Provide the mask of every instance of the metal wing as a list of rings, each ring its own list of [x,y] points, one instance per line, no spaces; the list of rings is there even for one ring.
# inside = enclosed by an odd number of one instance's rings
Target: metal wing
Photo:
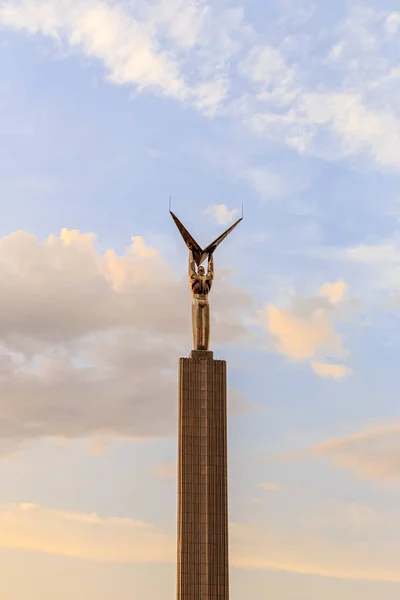
[[[207,255],[196,241],[191,235],[180,221],[171,210],[170,213],[188,249],[192,251],[194,259],[198,267],[203,261]]]
[[[208,245],[206,249],[204,249],[201,261],[202,262],[206,257],[214,252],[218,246],[229,234],[243,219],[243,217],[242,217],[237,221],[229,228],[214,241],[212,243]]]

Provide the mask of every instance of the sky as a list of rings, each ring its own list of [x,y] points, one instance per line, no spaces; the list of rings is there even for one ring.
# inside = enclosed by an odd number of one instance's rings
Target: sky
[[[204,247],[244,212],[244,220],[215,253],[216,278],[211,294],[211,340],[214,356],[228,361],[229,415],[228,421],[231,600],[276,598],[280,600],[393,600],[400,595],[400,423],[398,362],[400,338],[397,328],[400,305],[400,11],[395,0],[366,1],[252,0],[242,4],[221,0],[0,0],[0,383],[0,597],[9,600],[150,600],[175,598],[176,554],[177,361],[191,352],[190,291],[187,279],[187,251],[168,212],[168,204]]]

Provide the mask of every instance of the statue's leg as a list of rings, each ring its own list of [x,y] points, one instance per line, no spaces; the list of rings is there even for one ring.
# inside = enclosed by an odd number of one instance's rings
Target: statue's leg
[[[210,310],[209,305],[210,304],[206,303],[203,308],[202,311],[202,318],[203,322],[202,326],[203,336],[202,344],[204,345],[204,349],[207,350],[209,349],[210,331]]]
[[[209,307],[208,303],[197,299],[193,299],[192,306],[192,316],[193,338],[193,349],[204,350],[208,350],[209,344],[210,329],[209,318]]]
[[[198,302],[197,315],[197,349],[203,349],[203,310],[202,302]]]
[[[198,345],[197,349],[203,350],[205,349],[204,342],[204,302],[199,302],[198,311]]]
[[[209,342],[209,306],[207,302],[202,301],[199,305],[199,349],[204,350],[208,350]]]
[[[200,342],[199,315],[200,309],[196,300],[197,299],[193,299],[192,306],[192,320],[193,342],[193,349],[197,349]]]

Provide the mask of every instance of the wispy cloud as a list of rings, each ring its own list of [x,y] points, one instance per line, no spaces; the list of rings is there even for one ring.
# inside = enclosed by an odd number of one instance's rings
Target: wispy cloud
[[[321,575],[329,577],[399,582],[400,578],[396,563],[398,544],[387,548],[380,543],[380,532],[394,526],[389,521],[368,506],[329,500],[294,512],[298,515],[296,521],[290,520],[291,532],[287,528],[288,520],[286,515],[275,517],[268,523],[260,524],[256,527],[240,523],[230,523],[231,547],[231,564],[237,568],[278,570]],[[74,512],[24,503],[0,506],[1,548],[28,550],[78,558],[100,563],[173,563],[176,559],[175,536],[153,524],[140,522],[128,517],[102,517],[96,513]],[[379,548],[379,553],[370,551]],[[327,534],[321,537],[321,531]]]
[[[298,499],[295,494],[291,502],[288,498],[287,512],[279,515],[272,513],[264,524],[248,525],[241,523],[233,523],[231,530],[231,563],[238,568],[277,570],[337,578],[399,582],[400,578],[395,562],[391,557],[389,546],[382,544],[382,532],[388,533],[391,520],[369,506],[332,499],[317,502],[309,501],[306,508],[298,506]]]
[[[291,19],[281,22],[283,42],[279,45],[266,42],[251,23],[246,23],[242,7],[224,4],[188,3],[181,0],[131,4],[121,2],[105,3],[95,0],[40,0],[33,5],[29,0],[5,0],[0,8],[0,21],[3,25],[32,35],[41,34],[62,42],[102,64],[113,83],[133,86],[138,90],[150,90],[187,104],[207,115],[224,115],[241,122],[257,135],[283,143],[300,154],[320,156],[328,160],[341,160],[359,155],[378,168],[389,167],[398,171],[400,151],[399,73],[396,62],[398,48],[396,35],[399,19],[398,12],[351,7],[342,22],[333,23],[328,37],[325,31],[327,51],[322,52],[316,36],[311,35],[306,60],[296,60],[290,38]],[[255,185],[265,187],[260,176],[253,175]],[[331,72],[336,74],[332,79],[326,76]]]
[[[232,222],[234,218],[239,212],[237,209],[229,209],[226,204],[217,204],[208,207],[205,211],[205,213],[210,215],[220,224],[228,224]]]
[[[55,509],[50,509],[32,504],[14,504],[0,507],[0,520],[2,531],[0,546],[4,548],[31,550],[101,562],[133,563],[138,562],[173,562],[175,553],[173,537],[159,531],[153,524],[138,522],[129,518],[103,518],[96,514],[76,513]]]
[[[345,437],[327,440],[313,447],[307,451],[305,455],[323,458],[332,462],[335,466],[351,470],[361,478],[385,483],[400,483],[400,424],[397,420],[383,425],[377,425]]]
[[[357,263],[366,270],[372,288],[380,289],[390,293],[400,291],[400,239],[397,233],[396,235],[388,239],[381,240],[374,243],[361,243],[355,246],[349,247],[342,252],[342,258],[350,262]]]
[[[32,34],[41,34],[66,43],[103,64],[112,83],[134,85],[139,90],[150,89],[194,106],[205,113],[212,113],[225,97],[227,90],[225,63],[237,50],[241,37],[246,35],[246,27],[243,27],[241,10],[228,8],[220,13],[204,4],[187,3],[180,0],[172,2],[141,3],[135,7],[125,3],[105,3],[98,0],[40,0],[33,5],[27,0],[14,0],[4,2],[0,9],[0,21],[3,25]],[[161,38],[165,44],[161,48]],[[190,69],[190,77],[186,72]]]
[[[253,189],[263,200],[279,199],[289,194],[293,191],[290,183],[283,173],[273,172],[269,167],[251,166],[242,168],[239,172],[239,178],[247,182]]]

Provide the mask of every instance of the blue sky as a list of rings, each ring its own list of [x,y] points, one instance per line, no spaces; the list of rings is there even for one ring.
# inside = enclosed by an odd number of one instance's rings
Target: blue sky
[[[211,294],[213,350],[229,362],[229,417],[231,600],[245,597],[316,600],[397,599],[400,591],[399,550],[400,413],[398,406],[398,313],[400,305],[400,179],[399,45],[400,15],[396,2],[312,2],[289,0],[235,4],[229,2],[57,0],[0,1],[0,168],[2,215],[0,226],[0,480],[0,596],[9,600],[86,599],[175,597],[176,461],[176,364],[190,349],[190,299],[185,248],[168,213],[169,195],[174,210],[202,245],[214,239],[245,208],[245,220],[215,254],[217,278]]]

